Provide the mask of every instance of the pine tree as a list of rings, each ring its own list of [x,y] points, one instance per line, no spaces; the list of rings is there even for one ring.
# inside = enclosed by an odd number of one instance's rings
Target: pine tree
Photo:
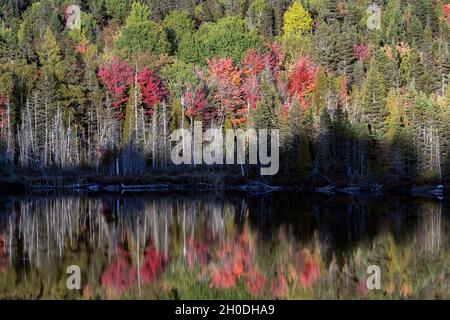
[[[366,124],[370,134],[378,138],[383,136],[385,132],[385,118],[387,114],[386,106],[385,105],[386,91],[382,74],[378,70],[378,66],[373,58],[361,93],[361,102],[363,110],[363,120]]]

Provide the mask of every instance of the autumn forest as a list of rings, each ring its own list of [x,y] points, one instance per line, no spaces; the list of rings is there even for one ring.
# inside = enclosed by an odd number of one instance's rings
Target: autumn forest
[[[447,128],[450,120],[450,2],[439,0],[340,1],[336,0],[148,0],[144,1],[118,0],[71,1],[53,0],[3,0],[0,4],[0,175],[21,174],[44,176],[76,171],[99,176],[138,177],[148,175],[163,175],[175,177],[200,176],[226,183],[231,178],[260,179],[256,166],[239,166],[175,167],[170,160],[170,133],[177,128],[192,130],[194,121],[202,121],[204,128],[276,128],[280,130],[280,171],[269,181],[293,185],[308,183],[322,185],[333,184],[392,183],[397,181],[440,180],[450,176],[450,134]],[[81,9],[80,26],[68,28],[68,5],[76,5]]]

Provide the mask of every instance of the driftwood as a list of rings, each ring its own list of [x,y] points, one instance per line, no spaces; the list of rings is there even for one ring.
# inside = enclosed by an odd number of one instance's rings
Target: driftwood
[[[315,188],[315,191],[319,193],[330,194],[334,194],[335,192],[334,193],[335,186],[331,185],[328,185],[324,187]]]
[[[444,189],[445,189],[443,185],[434,186],[428,185],[424,186],[414,187],[411,190],[412,195],[431,196],[442,198],[444,194]]]
[[[360,193],[362,188],[360,186],[356,186],[352,185],[352,186],[344,188],[339,190],[340,191],[344,193],[351,194],[356,194]]]
[[[235,186],[229,188],[231,189],[249,192],[254,193],[262,194],[279,191],[283,188],[279,186],[273,186],[260,182],[252,182],[252,183],[244,185]]]

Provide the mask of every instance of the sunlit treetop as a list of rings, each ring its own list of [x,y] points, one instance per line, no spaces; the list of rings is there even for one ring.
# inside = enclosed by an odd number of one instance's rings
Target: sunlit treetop
[[[293,33],[299,34],[309,32],[312,28],[313,24],[313,20],[310,15],[308,11],[304,9],[302,5],[298,2],[294,2],[290,8],[284,13],[284,19],[283,30],[285,35]]]

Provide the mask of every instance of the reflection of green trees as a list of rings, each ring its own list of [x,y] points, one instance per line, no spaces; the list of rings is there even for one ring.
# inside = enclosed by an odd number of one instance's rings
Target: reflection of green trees
[[[16,235],[13,252],[23,251],[28,260],[13,255],[12,264],[6,263],[8,257],[0,257],[0,298],[104,299],[117,297],[101,285],[101,276],[117,255],[116,248],[120,245],[130,254],[130,266],[137,269],[143,264],[145,248],[151,243],[163,254],[169,256],[168,265],[155,281],[130,287],[120,298],[179,299],[244,299],[253,298],[247,286],[248,274],[256,270],[264,276],[263,293],[259,298],[273,298],[273,282],[281,276],[285,278],[287,287],[282,297],[289,299],[341,299],[368,298],[372,299],[433,298],[449,298],[446,282],[448,278],[448,222],[443,217],[441,204],[429,202],[417,206],[419,220],[412,233],[406,235],[401,239],[394,237],[391,229],[376,233],[371,239],[365,239],[352,246],[346,246],[342,253],[331,248],[317,230],[307,239],[297,233],[308,230],[291,224],[302,224],[298,219],[271,229],[270,235],[249,220],[249,208],[238,201],[232,202],[211,198],[206,201],[188,198],[138,200],[114,199],[110,201],[84,200],[80,198],[58,198],[44,202],[23,201],[19,204],[21,219],[9,219],[15,223],[14,230],[20,230],[20,242]],[[211,284],[212,273],[224,266],[224,261],[234,255],[239,255],[244,246],[250,249],[245,252],[248,264],[229,289],[213,288]],[[66,290],[66,269],[71,263],[81,267],[83,291]],[[361,286],[367,278],[366,270],[368,265],[378,265],[381,269],[381,290],[365,291]],[[0,235],[7,234],[8,225],[0,224]],[[23,235],[35,235],[39,229],[39,242]],[[197,244],[201,253],[191,255]],[[47,230],[47,218],[53,223]]]

